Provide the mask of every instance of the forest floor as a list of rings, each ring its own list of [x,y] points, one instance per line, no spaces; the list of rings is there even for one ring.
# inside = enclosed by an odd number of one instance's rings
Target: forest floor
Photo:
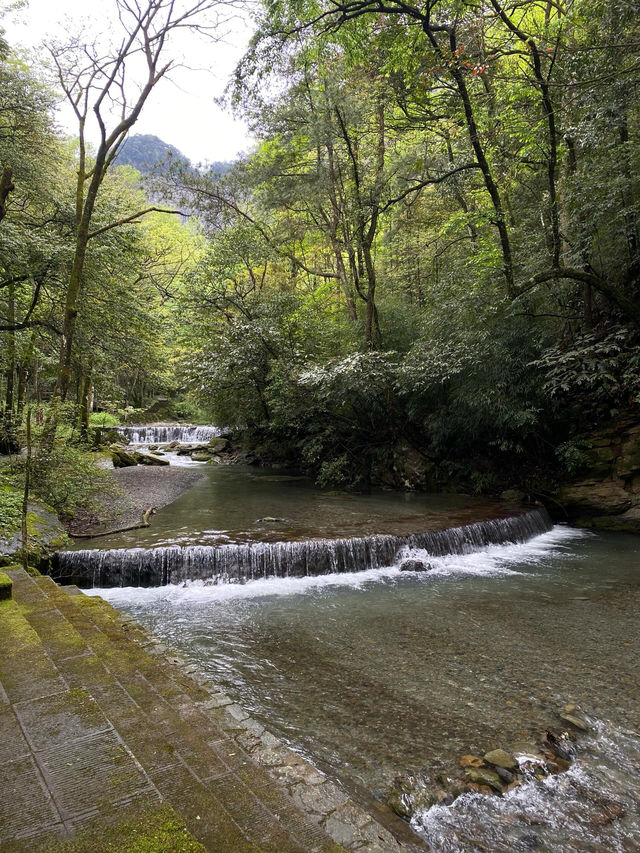
[[[86,510],[79,512],[69,525],[69,533],[79,535],[108,533],[135,525],[141,522],[143,514],[151,507],[158,509],[169,504],[190,488],[203,476],[201,472],[177,467],[153,467],[140,465],[112,470],[103,493],[98,499],[98,508],[91,511]]]

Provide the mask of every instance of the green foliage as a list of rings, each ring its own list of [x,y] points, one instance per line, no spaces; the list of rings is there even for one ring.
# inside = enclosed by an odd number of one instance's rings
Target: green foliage
[[[96,456],[66,443],[57,442],[50,451],[40,450],[33,460],[32,475],[32,495],[54,509],[62,519],[70,519],[80,507],[89,510],[93,508],[98,495],[116,494],[116,487],[107,471],[96,468]],[[16,463],[21,469],[23,464]]]
[[[571,341],[549,349],[536,363],[545,375],[544,390],[564,406],[575,410],[592,422],[616,416],[620,410],[640,404],[640,339],[637,331],[624,326],[619,328],[604,328],[577,336]]]
[[[89,427],[115,427],[120,425],[121,419],[116,415],[106,412],[91,412],[89,419]]]
[[[0,479],[0,537],[6,537],[11,535],[20,529],[20,524],[22,508],[22,496],[20,492],[12,486],[6,483],[5,478]]]

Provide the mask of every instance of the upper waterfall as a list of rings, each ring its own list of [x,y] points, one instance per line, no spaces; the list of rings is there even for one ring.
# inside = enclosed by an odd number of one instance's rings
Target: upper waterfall
[[[133,444],[162,444],[177,441],[181,443],[202,442],[208,442],[213,438],[220,435],[222,431],[221,427],[211,426],[164,424],[144,425],[121,426],[116,429]]]

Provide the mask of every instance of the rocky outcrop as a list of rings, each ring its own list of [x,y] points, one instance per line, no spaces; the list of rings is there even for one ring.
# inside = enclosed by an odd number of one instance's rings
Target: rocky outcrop
[[[130,467],[140,464],[144,465],[163,466],[167,466],[170,464],[168,460],[152,453],[146,453],[136,450],[132,450],[116,444],[112,444],[109,449],[113,463],[115,468]]]
[[[583,439],[585,461],[579,476],[561,486],[558,496],[559,501],[571,520],[586,526],[604,529],[640,532],[640,421],[631,419],[611,424]]]

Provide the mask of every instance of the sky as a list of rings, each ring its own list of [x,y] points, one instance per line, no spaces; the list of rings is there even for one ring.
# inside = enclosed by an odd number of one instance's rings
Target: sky
[[[194,163],[234,160],[238,154],[251,148],[252,142],[245,123],[215,104],[215,98],[221,95],[236,64],[242,56],[251,34],[248,22],[236,17],[222,27],[223,39],[214,43],[193,33],[181,32],[173,42],[173,55],[187,66],[174,69],[170,78],[161,81],[151,95],[132,133],[152,134],[175,146]],[[25,48],[34,51],[36,59],[45,55],[41,42],[53,38],[64,41],[65,37],[83,30],[91,35],[116,33],[115,0],[29,0],[26,8],[6,14],[1,21],[11,48]],[[64,133],[75,134],[77,126],[70,108],[60,107],[58,121]]]

